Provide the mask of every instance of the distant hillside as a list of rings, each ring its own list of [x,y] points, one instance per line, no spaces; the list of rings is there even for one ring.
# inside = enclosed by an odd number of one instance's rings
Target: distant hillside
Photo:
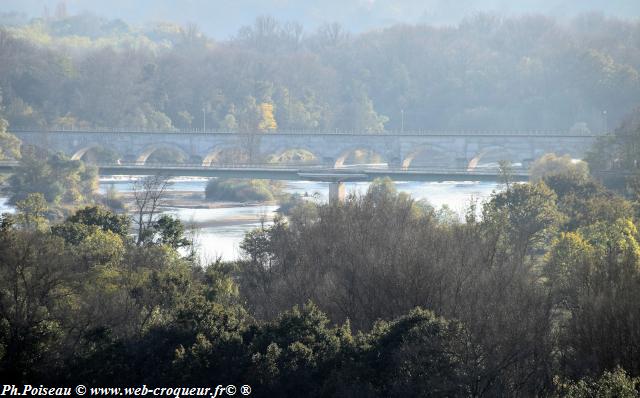
[[[215,40],[200,32],[197,26],[160,23],[138,26],[89,14],[34,19],[28,24],[0,29],[0,88],[3,100],[0,116],[8,120],[12,128],[130,127],[156,129],[201,128],[205,117],[208,128],[242,131],[304,129],[340,129],[365,131],[435,129],[589,129],[597,132],[616,124],[640,103],[640,22],[587,14],[565,22],[540,15],[504,18],[482,13],[451,27],[403,24],[363,33],[351,33],[340,24],[329,24],[308,32],[302,25],[263,16],[238,31],[231,40]]]

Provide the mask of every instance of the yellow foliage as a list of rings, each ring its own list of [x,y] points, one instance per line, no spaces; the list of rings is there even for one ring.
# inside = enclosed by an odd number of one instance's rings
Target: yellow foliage
[[[96,266],[101,265],[116,265],[121,263],[125,250],[124,243],[120,236],[110,231],[104,231],[97,229],[80,244],[79,251],[83,256],[86,263]]]
[[[561,233],[559,237],[554,240],[552,248],[545,256],[546,267],[545,268],[547,276],[562,289],[568,289],[571,284],[573,274],[577,273],[587,275],[591,273],[591,261],[594,256],[594,248],[580,233],[574,232]]]
[[[54,122],[55,126],[59,128],[67,128],[67,129],[75,127],[77,123],[77,118],[69,114],[67,114],[67,115],[56,118]]]
[[[8,28],[7,31],[11,33],[14,37],[27,40],[35,44],[45,46],[51,45],[52,41],[52,38],[46,30],[45,26],[41,23],[35,23],[22,27]]]
[[[599,221],[586,227],[581,228],[577,231],[582,234],[594,247],[597,251],[596,257],[603,261],[613,259],[617,261],[635,263],[637,268],[640,260],[640,243],[637,241],[638,231],[636,227],[630,219],[619,219],[614,223]]]
[[[259,124],[259,129],[265,131],[270,130],[272,131],[277,129],[277,123],[273,111],[273,105],[269,103],[260,103],[261,116],[261,120]]]

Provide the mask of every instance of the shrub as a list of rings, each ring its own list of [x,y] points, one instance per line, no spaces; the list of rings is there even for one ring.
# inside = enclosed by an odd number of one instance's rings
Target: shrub
[[[227,201],[238,202],[261,201],[272,201],[277,196],[281,194],[281,186],[273,182],[262,180],[217,179],[211,179],[208,183],[205,190],[205,196],[208,201]]]

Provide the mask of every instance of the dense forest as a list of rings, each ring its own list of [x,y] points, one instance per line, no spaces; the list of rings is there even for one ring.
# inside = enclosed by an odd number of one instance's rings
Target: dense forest
[[[248,234],[241,245],[245,255],[241,261],[200,263],[180,221],[147,210],[120,216],[101,206],[80,207],[62,221],[48,221],[49,204],[42,193],[32,193],[16,203],[17,213],[3,215],[0,224],[0,378],[17,383],[108,385],[204,386],[211,380],[223,384],[251,384],[255,396],[445,397],[494,396],[637,397],[640,384],[639,320],[640,238],[636,225],[638,202],[621,197],[593,181],[584,168],[565,162],[564,170],[541,174],[531,184],[513,184],[505,174],[505,187],[484,203],[470,205],[465,221],[397,192],[390,181],[375,181],[366,194],[350,196],[346,202],[319,205],[301,201],[288,210],[288,216]],[[150,177],[140,182],[142,197],[152,197],[162,190],[162,179]],[[142,233],[130,235],[132,221]]]
[[[263,131],[302,129],[378,131],[382,130],[457,129],[589,129],[598,133],[617,123],[640,102],[640,22],[587,14],[565,23],[537,15],[505,18],[481,13],[454,26],[400,25],[353,35],[339,24],[328,24],[308,33],[300,24],[262,17],[237,32],[231,39],[220,41],[204,36],[194,24],[184,27],[162,22],[144,29],[86,14],[69,16],[62,12],[24,24],[0,28],[0,88],[4,102],[4,115],[12,128],[54,128],[121,127],[145,129],[187,129],[196,128]]]

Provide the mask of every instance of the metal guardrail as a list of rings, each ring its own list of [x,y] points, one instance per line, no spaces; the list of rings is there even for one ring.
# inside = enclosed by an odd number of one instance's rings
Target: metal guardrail
[[[501,136],[542,136],[565,137],[598,137],[604,135],[587,131],[543,130],[412,130],[398,131],[388,130],[379,132],[367,131],[339,130],[282,130],[270,132],[262,132],[242,133],[225,130],[179,129],[166,129],[116,128],[85,128],[81,129],[69,128],[63,128],[53,129],[13,127],[9,131],[17,133],[109,133],[113,134],[124,133],[163,134],[171,133],[186,134],[197,134],[252,135],[256,134],[265,135],[338,135],[379,136]]]

